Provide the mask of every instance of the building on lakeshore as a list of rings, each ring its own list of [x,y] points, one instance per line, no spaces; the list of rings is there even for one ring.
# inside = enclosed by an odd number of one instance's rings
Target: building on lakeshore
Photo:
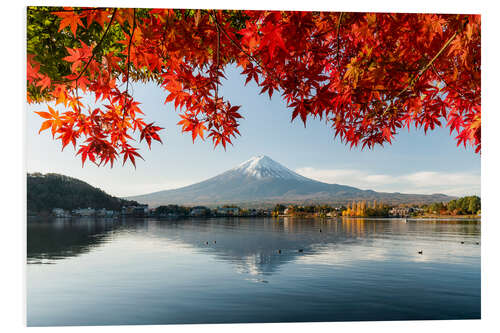
[[[55,208],[52,210],[52,214],[56,217],[69,217],[72,215],[69,212],[61,208]]]
[[[339,216],[339,212],[335,210],[334,210],[332,211],[331,211],[327,213],[326,214],[327,217],[337,217]]]
[[[133,213],[134,216],[139,217],[143,217],[148,216],[149,212],[149,206],[146,204],[142,205],[139,205],[135,206]]]
[[[240,212],[240,209],[237,207],[219,207],[216,209],[216,213],[217,215],[226,216],[238,216]]]
[[[108,210],[104,208],[103,208],[96,211],[96,215],[99,217],[113,217],[114,215],[114,211],[112,210]]]
[[[254,217],[254,216],[258,216],[259,215],[259,211],[256,209],[249,209],[248,211],[248,215]]]
[[[197,207],[193,207],[190,212],[190,215],[196,217],[208,215],[209,211],[206,207],[200,206],[195,206]]]
[[[138,217],[144,217],[149,215],[149,206],[146,204],[142,205],[136,205],[126,206],[122,207],[121,215],[122,213],[122,215]]]
[[[390,216],[401,217],[406,217],[413,213],[419,213],[423,211],[421,208],[415,207],[395,207],[389,210],[389,214]]]
[[[80,216],[94,216],[95,214],[95,210],[96,209],[88,207],[90,208],[79,208],[72,211],[73,215]]]
[[[258,211],[258,215],[263,216],[271,216],[272,214],[272,210],[270,209],[259,209]]]

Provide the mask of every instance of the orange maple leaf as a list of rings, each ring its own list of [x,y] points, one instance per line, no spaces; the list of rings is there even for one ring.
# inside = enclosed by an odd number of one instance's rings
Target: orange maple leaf
[[[72,32],[76,39],[76,32],[78,25],[84,27],[84,25],[81,20],[80,18],[80,14],[76,12],[72,11],[67,11],[63,12],[59,12],[53,13],[62,19],[60,23],[58,31],[62,30],[69,25]],[[69,7],[65,7],[65,10],[70,10],[73,8]]]

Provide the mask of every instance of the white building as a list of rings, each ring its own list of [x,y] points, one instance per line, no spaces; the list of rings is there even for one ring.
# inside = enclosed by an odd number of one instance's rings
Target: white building
[[[239,215],[239,208],[235,207],[219,207],[216,209],[216,213],[219,215],[224,215],[235,216]]]
[[[73,214],[79,216],[91,216],[95,215],[95,209],[88,207],[90,208],[83,208],[77,209],[73,211]]]
[[[52,214],[57,217],[66,217],[70,216],[68,212],[61,208],[55,208],[52,210]]]
[[[103,208],[96,211],[96,215],[100,217],[113,217],[114,213],[114,211],[105,209],[106,208]]]

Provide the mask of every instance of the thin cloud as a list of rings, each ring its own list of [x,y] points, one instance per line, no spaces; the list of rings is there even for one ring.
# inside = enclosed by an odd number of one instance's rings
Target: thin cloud
[[[163,182],[145,183],[135,186],[131,187],[130,184],[116,185],[113,188],[117,196],[122,197],[126,197],[151,193],[166,190],[175,189],[190,185],[196,182],[191,180],[173,180],[171,181]]]
[[[476,172],[450,172],[424,171],[399,175],[393,175],[367,172],[367,171],[351,169],[318,169],[311,167],[304,167],[294,170],[298,173],[306,177],[327,183],[333,183],[354,186],[363,189],[371,189],[376,191],[426,194],[441,193],[449,195],[462,196],[475,194],[479,195],[481,186],[480,173]]]

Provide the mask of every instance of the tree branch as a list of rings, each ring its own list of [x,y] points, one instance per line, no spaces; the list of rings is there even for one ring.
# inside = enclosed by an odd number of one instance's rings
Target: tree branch
[[[215,18],[217,34],[217,45],[216,56],[217,68],[216,66],[217,73],[217,75],[219,70],[219,66],[220,38],[220,29],[218,24],[217,17],[216,13],[214,14]],[[218,93],[218,77],[217,77],[215,89],[215,112],[217,113]]]
[[[79,12],[97,10],[105,10],[110,9],[106,7],[90,8],[82,8],[76,9],[78,8],[68,9],[47,9],[53,7],[46,7],[30,6],[29,5],[28,10],[32,11],[47,12],[51,13],[64,12]],[[46,9],[48,10],[43,10]]]
[[[242,47],[229,36],[223,27],[221,27],[216,17],[215,17],[211,14],[210,14],[214,19],[217,25],[228,39],[234,45],[244,54],[252,61],[259,66],[262,70],[267,71],[259,62],[258,60],[244,50],[243,51]]]
[[[417,76],[410,79],[406,87],[397,94],[393,99],[393,100],[397,98],[413,87],[423,75],[433,64],[451,43],[462,30],[463,29],[459,29],[449,38],[441,48],[434,56],[419,72]],[[383,115],[385,115],[389,109],[393,104],[392,102],[383,110]],[[463,27],[467,26],[468,21],[467,19]]]
[[[276,76],[260,64],[260,63],[257,59],[247,52],[235,41],[230,37],[222,26],[221,26],[216,17],[214,17],[209,11],[209,15],[214,19],[216,23],[219,28],[230,42],[237,48],[249,59],[265,72],[271,76],[276,80]]]
[[[339,36],[340,28],[340,24],[342,19],[343,13],[344,12],[341,12],[338,20],[336,34],[337,32],[337,51],[336,55],[337,65],[337,70],[340,71],[340,59],[339,55],[340,45],[340,34]]]
[[[441,76],[433,64],[432,66],[431,66],[434,72],[439,78],[439,79],[443,81],[445,85],[456,92],[461,96],[464,98],[467,98],[464,94],[454,87],[453,87],[450,85],[448,83],[445,79],[445,78]]]
[[[132,30],[130,34],[130,39],[128,47],[127,62],[126,84],[125,97],[126,98],[125,107],[123,111],[123,121],[125,118],[125,113],[129,105],[128,91],[129,87],[129,82],[130,62],[130,54],[132,43],[133,38],[136,26],[136,10],[134,7],[133,12],[133,25]]]
[[[85,66],[76,79],[73,79],[77,82],[81,77],[88,67],[89,65],[95,57],[96,53],[95,54],[95,50],[99,49],[105,38],[112,24],[116,14],[117,9],[115,8],[113,11],[113,13],[109,23],[103,35],[100,40],[96,46],[92,51],[92,55],[88,62],[85,65]],[[73,81],[73,80],[69,80],[69,82]]]

